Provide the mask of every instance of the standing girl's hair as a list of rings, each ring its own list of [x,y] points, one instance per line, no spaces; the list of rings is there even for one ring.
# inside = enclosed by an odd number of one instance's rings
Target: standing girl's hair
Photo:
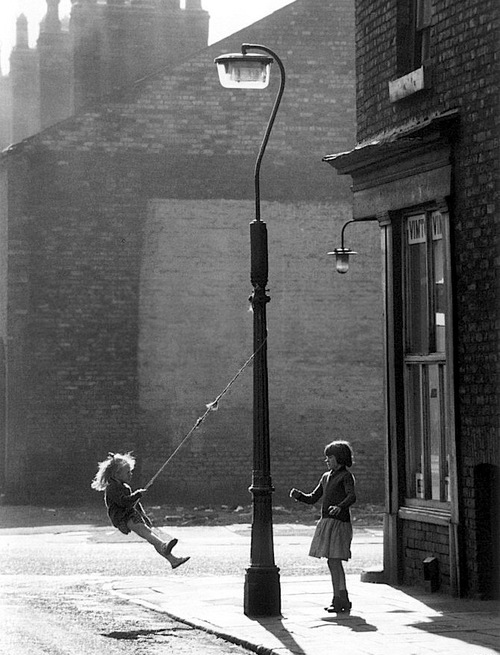
[[[136,462],[135,458],[131,453],[117,454],[110,452],[105,460],[99,463],[97,472],[91,484],[91,488],[97,491],[105,491],[111,478],[116,474],[116,472],[126,465],[133,471]]]
[[[339,441],[334,441],[327,445],[324,450],[324,453],[326,457],[334,455],[338,463],[342,465],[347,467],[351,467],[353,462],[353,454],[352,449],[349,442],[345,441],[337,440]]]

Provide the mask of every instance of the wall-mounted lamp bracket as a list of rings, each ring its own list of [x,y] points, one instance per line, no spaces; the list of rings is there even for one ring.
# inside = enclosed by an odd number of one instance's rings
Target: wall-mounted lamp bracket
[[[341,231],[341,248],[336,248],[332,251],[327,253],[329,255],[335,255],[336,259],[336,268],[337,272],[343,274],[347,272],[349,267],[349,256],[359,254],[350,248],[344,246],[344,233],[345,229],[350,223],[361,222],[376,220],[376,218],[368,218],[364,219],[351,219],[344,224]]]

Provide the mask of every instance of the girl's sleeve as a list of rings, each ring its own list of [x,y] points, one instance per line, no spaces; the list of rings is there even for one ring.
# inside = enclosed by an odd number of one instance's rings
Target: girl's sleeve
[[[116,486],[118,485],[109,485],[107,491],[107,495],[110,501],[119,506],[125,508],[131,508],[139,501],[143,494],[138,490],[134,492],[131,492],[130,488],[124,485]]]
[[[346,495],[344,499],[340,502],[339,502],[337,506],[344,509],[349,507],[356,502],[355,483],[354,477],[350,472],[346,471],[344,478],[344,490]]]
[[[323,495],[323,491],[322,478],[316,487],[310,494],[306,494],[300,491],[299,490],[300,496],[296,499],[301,502],[312,505],[316,503]]]

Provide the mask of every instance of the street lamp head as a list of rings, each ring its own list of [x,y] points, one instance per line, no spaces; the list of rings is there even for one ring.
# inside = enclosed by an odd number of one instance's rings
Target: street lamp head
[[[337,272],[343,274],[347,272],[349,267],[349,256],[359,254],[349,248],[341,247],[342,248],[337,248],[327,254],[330,255],[335,255],[336,259],[336,268]]]
[[[234,53],[219,56],[214,60],[216,64],[221,85],[226,88],[239,88],[260,89],[265,88],[269,85],[270,69],[273,58],[267,55],[252,53]]]
[[[241,53],[221,55],[214,60],[217,66],[220,82],[223,87],[233,89],[237,88],[258,89],[266,88],[269,84],[270,70],[271,63],[276,62],[280,72],[280,83],[279,88],[259,151],[256,162],[254,174],[255,188],[255,215],[256,221],[260,221],[260,170],[262,160],[283,94],[285,85],[285,68],[279,56],[272,50],[265,45],[244,43],[241,47]],[[262,52],[249,54],[249,50],[257,50]]]

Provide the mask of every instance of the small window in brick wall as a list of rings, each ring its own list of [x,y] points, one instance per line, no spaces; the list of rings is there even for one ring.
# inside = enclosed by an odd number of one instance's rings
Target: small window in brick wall
[[[407,497],[445,502],[449,500],[449,447],[446,428],[446,420],[448,396],[446,345],[446,327],[450,319],[448,308],[449,281],[446,274],[445,259],[447,250],[445,240],[447,232],[444,228],[448,220],[448,213],[436,210],[426,210],[404,216],[404,337],[405,343],[404,366],[404,388],[406,427]]]
[[[398,7],[397,48],[398,74],[403,75],[419,68],[428,60],[430,52],[430,38],[432,15],[432,0],[399,0]]]

